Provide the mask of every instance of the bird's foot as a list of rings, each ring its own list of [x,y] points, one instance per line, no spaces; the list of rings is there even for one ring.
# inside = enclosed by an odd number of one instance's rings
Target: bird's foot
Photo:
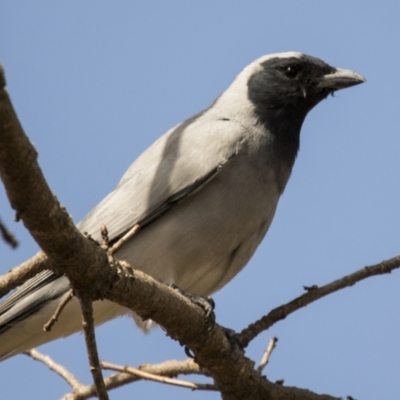
[[[205,297],[190,293],[186,292],[174,284],[169,285],[175,290],[195,304],[199,306],[204,310],[205,316],[209,326],[208,328],[209,332],[215,324],[215,315],[214,311],[215,307],[215,301],[210,297]]]

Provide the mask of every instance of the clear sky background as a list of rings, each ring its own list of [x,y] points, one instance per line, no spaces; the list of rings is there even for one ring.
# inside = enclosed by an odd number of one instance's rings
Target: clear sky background
[[[265,54],[293,50],[314,55],[337,67],[353,69],[366,77],[368,83],[339,92],[316,107],[308,116],[302,129],[300,153],[269,233],[248,265],[230,284],[215,295],[217,321],[238,331],[279,305],[303,293],[302,285],[323,285],[346,274],[400,253],[400,132],[400,52],[399,1],[343,1],[167,1],[140,2],[126,1],[3,1],[0,16],[0,61],[5,66],[8,88],[20,120],[39,153],[39,161],[50,186],[77,222],[113,188],[132,161],[167,129],[208,106],[248,63]],[[285,379],[285,384],[339,396],[352,395],[356,400],[400,399],[400,270],[390,275],[369,279],[302,309],[251,342],[246,355],[257,362],[272,335],[280,340],[265,372],[270,380]],[[97,331],[101,358],[110,362],[135,365],[186,358],[182,348],[159,329],[146,336],[126,317],[101,326]],[[1,397],[5,399],[39,398],[56,400],[69,391],[68,385],[44,366],[21,354],[0,364]],[[109,392],[111,399],[219,399],[219,394],[189,391],[146,381]],[[0,271],[5,272],[34,254],[38,249],[21,224],[12,223],[13,214],[1,187],[0,192],[0,216],[21,242],[16,252],[0,242]],[[85,384],[91,381],[81,334],[39,348],[67,367]]]

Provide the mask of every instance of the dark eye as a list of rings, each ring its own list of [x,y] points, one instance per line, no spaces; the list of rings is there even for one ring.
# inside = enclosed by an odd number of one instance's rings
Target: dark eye
[[[294,66],[289,66],[287,67],[286,67],[284,71],[283,71],[286,77],[290,79],[294,79],[297,76],[298,72],[298,68]]]

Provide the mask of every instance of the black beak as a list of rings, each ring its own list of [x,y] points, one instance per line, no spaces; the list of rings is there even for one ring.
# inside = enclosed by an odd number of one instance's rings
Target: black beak
[[[360,84],[366,81],[364,77],[357,73],[350,70],[335,68],[334,72],[328,74],[323,76],[318,83],[318,87],[322,89],[326,89],[332,91],[338,90],[350,87],[355,85]]]

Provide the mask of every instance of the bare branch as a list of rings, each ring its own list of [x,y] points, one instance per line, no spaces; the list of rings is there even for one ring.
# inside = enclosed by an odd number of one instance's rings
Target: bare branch
[[[257,368],[257,369],[261,374],[263,370],[268,363],[270,357],[272,353],[272,352],[276,346],[276,344],[278,340],[278,338],[274,337],[270,339],[269,344],[267,348],[264,352],[262,358],[258,367]]]
[[[160,376],[174,377],[180,374],[186,375],[191,374],[201,374],[200,367],[191,359],[181,361],[173,360],[153,365],[147,364],[139,366],[139,370],[151,373]],[[129,383],[135,382],[141,380],[141,378],[137,376],[125,373],[118,373],[110,376],[104,379],[107,390],[115,389]],[[94,385],[82,387],[78,392],[71,393],[64,396],[62,400],[82,400],[96,396],[96,390]]]
[[[182,361],[176,360],[171,360],[167,361],[157,364],[143,364],[138,367],[139,370],[151,373],[155,375],[164,376],[175,377],[179,375],[190,375],[194,374],[198,375],[211,376],[207,371],[201,369],[199,365],[191,358]]]
[[[39,252],[35,256],[16,267],[12,269],[6,274],[0,277],[0,297],[2,297],[18,286],[19,286],[40,272],[46,269],[50,269],[51,263],[43,252]]]
[[[34,359],[43,363],[50,369],[57,373],[59,375],[72,387],[73,391],[79,390],[80,388],[84,387],[74,376],[71,372],[70,372],[63,366],[59,364],[54,361],[48,356],[42,354],[35,349],[30,350],[23,353],[27,355]]]
[[[192,359],[184,361],[168,361],[160,364],[152,365],[143,365],[138,368],[142,371],[145,371],[156,375],[173,376],[180,374],[186,374],[201,373],[198,366]],[[341,400],[340,398],[328,396],[329,395],[318,395],[306,390],[288,387],[283,387],[279,384],[276,385],[277,396],[274,395],[270,397],[262,397],[262,399],[273,399],[286,400],[290,399],[295,400]],[[125,373],[121,373],[105,378],[105,383],[108,390],[116,388],[129,383],[141,380],[139,377]],[[79,392],[65,395],[61,400],[83,400],[94,397],[96,396],[95,387],[93,385],[82,388]],[[245,397],[245,399],[254,399],[254,397]],[[280,394],[279,392],[279,387],[283,388]]]
[[[0,219],[0,231],[1,235],[5,242],[15,249],[18,245],[18,241],[16,240],[14,236],[6,227],[2,222]]]
[[[107,390],[117,388],[125,384],[147,378],[140,376],[140,373],[159,378],[176,376],[180,374],[201,374],[199,366],[191,359],[183,361],[178,361],[174,360],[154,365],[143,365],[138,368],[132,368],[132,370],[140,372],[135,374],[127,373],[122,373],[113,375],[104,379]],[[53,360],[48,356],[44,355],[33,348],[32,350],[23,353],[43,363],[67,381],[73,390],[73,392],[65,396],[64,400],[68,399],[81,400],[89,398],[97,395],[96,388],[94,385],[86,386],[81,383],[64,367]],[[189,388],[193,389],[203,389],[200,383],[200,387]]]
[[[140,225],[138,224],[136,224],[117,242],[114,244],[110,250],[110,253],[113,254],[121,248],[126,241],[127,241],[137,233],[140,229]]]
[[[339,279],[319,288],[315,287],[304,294],[285,304],[274,309],[257,321],[251,324],[240,333],[239,337],[242,344],[245,347],[260,333],[268,329],[277,322],[284,319],[290,314],[307,305],[321,298],[344,288],[352,286],[358,282],[369,277],[377,275],[390,273],[395,269],[400,268],[400,256],[395,257],[375,265],[365,267],[351,274]]]
[[[83,327],[85,339],[89,360],[90,370],[92,374],[99,400],[107,400],[109,399],[107,391],[104,382],[100,365],[97,348],[95,336],[92,301],[88,298],[80,295],[77,295],[80,301],[82,313],[83,323]]]
[[[52,327],[57,320],[63,310],[70,300],[73,298],[74,294],[72,289],[71,289],[62,297],[56,310],[48,322],[44,325],[43,329],[47,332],[51,330]]]
[[[127,366],[120,366],[103,361],[100,365],[104,369],[108,369],[113,370],[119,372],[125,372],[143,379],[172,385],[177,386],[188,388],[192,390],[204,390],[215,391],[217,390],[215,386],[211,384],[192,383],[192,382],[169,378],[164,376],[157,375],[146,372],[139,369]]]

